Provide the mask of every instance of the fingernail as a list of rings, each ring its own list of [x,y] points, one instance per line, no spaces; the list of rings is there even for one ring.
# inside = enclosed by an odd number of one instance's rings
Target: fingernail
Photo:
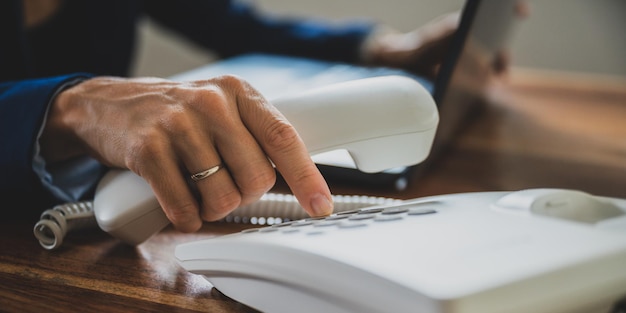
[[[314,214],[317,216],[323,216],[331,214],[333,211],[333,204],[330,198],[322,194],[318,194],[312,198],[310,203]]]

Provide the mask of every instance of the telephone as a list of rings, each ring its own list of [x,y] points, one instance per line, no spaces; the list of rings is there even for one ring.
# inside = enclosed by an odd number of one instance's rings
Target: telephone
[[[423,161],[428,155],[434,139],[439,117],[435,103],[430,93],[413,78],[391,75],[342,82],[272,99],[272,103],[295,127],[312,155],[339,149],[347,150],[359,170],[366,172],[377,172],[395,167],[415,165]],[[103,177],[96,190],[93,206],[95,217],[100,228],[132,246],[141,243],[170,223],[159,205],[148,184],[141,178],[130,171],[112,170]]]
[[[177,261],[187,271],[203,276],[224,294],[247,305],[267,313],[346,313],[350,312],[395,313],[413,312],[428,313],[618,313],[626,311],[626,200],[596,196],[573,190],[549,189],[526,189],[521,191],[464,193],[407,200],[400,204],[376,206],[336,214],[323,218],[310,218],[245,230],[239,233],[181,244],[174,250]]]
[[[470,193],[427,197],[339,212],[323,218],[305,218],[247,230],[234,234],[182,244],[176,247],[175,256],[181,267],[190,272],[201,275],[227,296],[264,312],[343,312],[508,313],[623,312],[626,308],[626,200],[597,196],[573,190],[551,189],[529,189],[517,191]],[[401,77],[379,77],[337,84],[273,102],[300,132],[311,154],[342,148],[347,149],[361,170],[371,171],[421,162],[428,154],[438,120],[438,115],[430,94],[414,81]],[[146,182],[129,171],[112,171],[100,183],[93,203],[97,221],[102,229],[130,244],[140,244],[168,223]]]

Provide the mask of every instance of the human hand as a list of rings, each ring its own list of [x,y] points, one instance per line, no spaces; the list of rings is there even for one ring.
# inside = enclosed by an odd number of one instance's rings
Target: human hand
[[[377,66],[384,66],[405,69],[428,78],[434,78],[456,32],[460,18],[460,12],[446,14],[435,19],[423,26],[411,32],[403,33],[384,26],[374,33],[365,43],[363,56],[365,63]]]
[[[145,179],[149,183],[168,218],[178,230],[192,232],[201,228],[202,220],[211,221],[220,219],[239,206],[256,201],[274,185],[276,176],[272,161],[305,209],[312,216],[326,215],[332,212],[332,200],[329,189],[296,131],[278,110],[245,81],[232,76],[224,76],[208,80],[189,82],[177,82],[153,78],[140,78],[130,79],[107,77],[92,78],[62,92],[56,98],[52,106],[40,141],[43,156],[50,161],[60,160],[87,153],[109,166],[129,169]],[[222,168],[209,177],[192,182],[187,177],[222,163]]]
[[[460,19],[460,12],[454,12],[440,16],[423,26],[413,31],[406,33],[400,32],[383,25],[366,40],[363,47],[363,61],[367,64],[377,66],[383,66],[404,69],[430,79],[435,79],[441,64],[446,56],[459,25]],[[510,51],[502,50],[495,53],[489,65],[490,72],[496,77],[501,77],[508,72],[511,62]],[[530,14],[530,7],[527,1],[521,0],[515,3],[514,17],[518,19],[526,19]]]

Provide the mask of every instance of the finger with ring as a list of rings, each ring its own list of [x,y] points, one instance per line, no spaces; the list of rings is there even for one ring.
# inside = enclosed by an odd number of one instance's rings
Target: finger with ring
[[[216,173],[222,168],[222,167],[221,163],[217,165],[209,168],[200,172],[193,174],[190,176],[192,180],[197,181],[207,178],[212,175]]]

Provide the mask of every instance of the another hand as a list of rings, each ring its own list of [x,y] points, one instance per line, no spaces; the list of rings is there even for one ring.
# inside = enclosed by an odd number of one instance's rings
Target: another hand
[[[363,49],[363,61],[369,65],[391,67],[403,69],[431,79],[435,78],[451,44],[459,25],[461,16],[461,12],[453,12],[441,16],[414,31],[403,33],[384,26],[375,31],[365,43]],[[495,55],[488,66],[494,77],[501,78],[507,73],[511,63],[511,57],[508,50],[502,50]],[[520,0],[515,3],[514,14],[515,18],[522,20],[529,17],[531,9],[528,1]]]
[[[461,13],[456,12],[444,15],[413,31],[404,33],[383,27],[378,31],[374,33],[365,46],[364,57],[366,63],[377,66],[384,66],[405,69],[428,78],[434,78],[444,58],[452,40],[453,36],[457,29]]]
[[[188,232],[199,230],[203,220],[212,221],[220,219],[236,208],[257,200],[275,184],[276,174],[271,161],[282,175],[306,211],[312,216],[326,215],[332,212],[332,201],[328,187],[312,160],[296,131],[283,116],[265,98],[246,82],[230,75],[212,79],[183,83],[153,78],[128,79],[108,77],[93,78],[68,89],[59,94],[52,106],[47,124],[41,138],[42,152],[47,159],[53,161],[87,153],[109,166],[129,169],[141,176],[150,184],[165,213],[178,230]],[[224,168],[207,178],[191,183],[188,176],[222,163]]]

